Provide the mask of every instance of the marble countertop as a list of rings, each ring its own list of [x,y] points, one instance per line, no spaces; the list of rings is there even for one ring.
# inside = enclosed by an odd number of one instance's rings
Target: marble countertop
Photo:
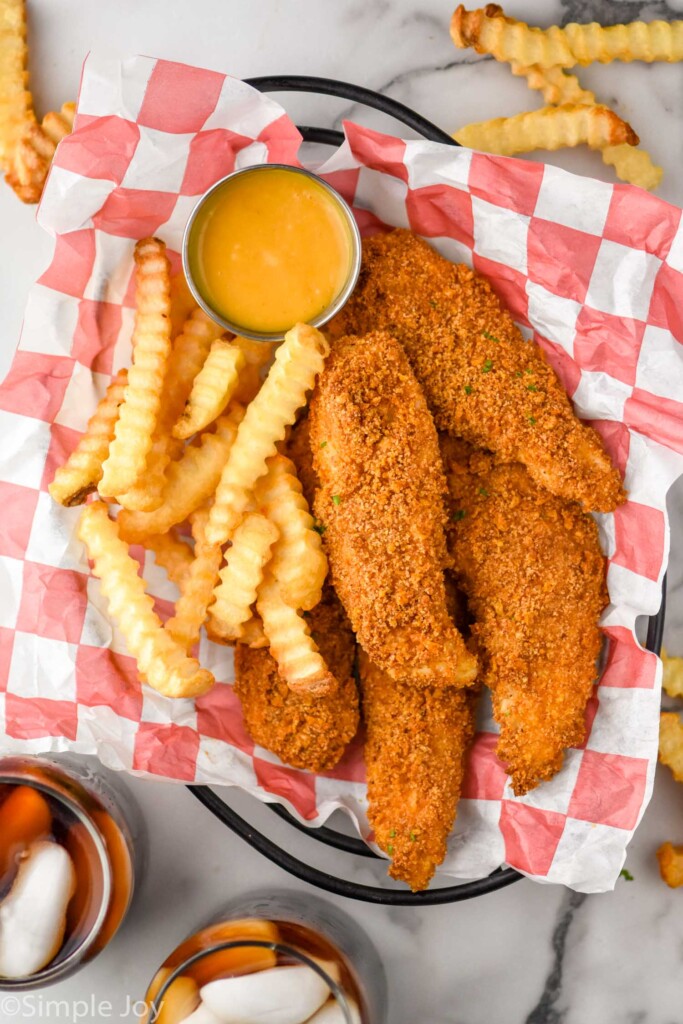
[[[589,897],[522,881],[505,890],[461,904],[426,909],[390,909],[338,900],[364,927],[379,949],[389,976],[391,1024],[682,1024],[683,892],[670,892],[659,879],[654,853],[663,839],[683,840],[683,790],[662,770],[658,775],[653,800],[629,850],[627,865],[634,881],[620,880],[614,893]],[[82,61],[90,48],[123,54],[140,52],[217,68],[244,77],[270,73],[320,74],[366,85],[406,102],[448,131],[472,121],[540,106],[536,95],[492,60],[454,50],[447,34],[453,0],[191,0],[123,0],[107,4],[76,0],[30,0],[33,85],[39,107],[46,110],[75,95]],[[126,996],[141,997],[159,961],[195,925],[234,894],[258,887],[305,888],[255,853],[211,817],[184,787],[134,780],[130,783],[148,821],[151,846],[150,868],[128,922],[104,954],[77,976],[42,993],[42,999],[67,1001],[57,1014],[35,997],[33,1019],[134,1021]],[[666,175],[659,194],[683,206],[683,93],[680,65],[590,67],[581,72],[582,81],[631,122]],[[4,375],[15,347],[28,288],[47,263],[51,244],[35,223],[34,209],[22,207],[8,189],[0,189],[0,375]],[[508,0],[508,12],[540,24],[594,18],[606,24],[642,17],[683,18],[683,0]],[[672,549],[666,639],[669,650],[683,654],[683,485],[671,495]],[[390,127],[384,119],[323,98],[281,97],[298,121],[329,126],[348,114],[378,127]],[[609,178],[598,155],[583,150],[542,156],[571,170]],[[332,868],[338,857],[274,823],[286,844],[324,868]],[[382,866],[349,862],[348,874],[362,882],[378,881]],[[30,1011],[15,1012],[0,1001],[0,1024],[29,1019]],[[97,1010],[99,1000],[110,1000],[111,1012]]]

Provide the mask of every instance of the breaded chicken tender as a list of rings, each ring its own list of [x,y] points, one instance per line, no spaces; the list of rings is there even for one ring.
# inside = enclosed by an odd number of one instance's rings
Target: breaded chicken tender
[[[468,652],[447,611],[443,569],[447,558],[445,539],[445,485],[436,432],[423,395],[401,346],[386,332],[374,332],[362,337],[345,337],[336,343],[316,386],[310,409],[310,438],[315,470],[321,483],[315,499],[315,515],[322,525],[333,583],[359,641],[375,663],[394,678],[430,685],[468,685],[476,675],[476,659]]]
[[[416,687],[410,683],[400,683],[387,676],[361,651],[359,655],[363,712],[367,727],[365,751],[369,803],[368,814],[378,845],[391,857],[390,876],[409,884],[414,891],[426,889],[437,865],[445,858],[448,837],[453,827],[464,774],[465,756],[474,734],[476,692],[472,689],[458,689],[451,687]]]
[[[235,691],[241,703],[247,730],[256,743],[274,753],[287,764],[314,772],[328,770],[337,764],[359,726],[359,698],[353,672],[355,653],[355,641],[346,616],[332,588],[327,585],[321,601],[307,616],[315,640],[331,672],[338,681],[338,690],[328,695],[315,696],[291,691],[279,674],[277,664],[266,649],[253,649],[239,644],[235,650]]]
[[[482,666],[481,679],[492,691],[494,716],[501,730],[497,753],[506,766],[516,794],[523,794],[560,771],[565,748],[581,744],[585,735],[585,711],[596,675],[596,662],[602,646],[598,620],[607,603],[605,565],[594,520],[575,503],[563,501],[537,485],[521,464],[497,464],[493,455],[475,450],[465,443],[443,435],[441,444],[450,492],[451,512],[448,539],[457,578],[467,596],[474,623],[472,629]]]
[[[346,306],[329,326],[333,336],[386,329],[401,343],[424,390],[438,430],[446,431],[499,454],[507,462],[523,462],[534,480],[556,495],[580,502],[586,509],[603,512],[613,510],[625,498],[621,482],[596,432],[578,421],[566,393],[538,346],[522,337],[508,312],[502,308],[488,281],[464,265],[454,265],[409,231],[399,229],[364,241],[360,281]]]

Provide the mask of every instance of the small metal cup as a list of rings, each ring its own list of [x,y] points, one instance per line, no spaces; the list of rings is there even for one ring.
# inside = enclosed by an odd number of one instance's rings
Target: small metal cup
[[[193,226],[200,210],[209,197],[231,180],[247,173],[266,173],[273,170],[284,170],[303,175],[319,183],[333,199],[348,224],[351,250],[347,280],[339,293],[328,307],[310,322],[312,326],[319,327],[329,321],[345,304],[354,288],[359,274],[361,262],[361,239],[359,230],[350,207],[338,192],[320,177],[305,169],[283,164],[261,164],[243,168],[228,175],[220,180],[201,197],[194,209],[185,228],[182,247],[183,269],[190,289],[199,306],[214,320],[230,332],[257,341],[272,342],[283,341],[286,331],[272,333],[252,331],[228,320],[212,307],[201,292],[193,278],[190,266],[189,251]]]

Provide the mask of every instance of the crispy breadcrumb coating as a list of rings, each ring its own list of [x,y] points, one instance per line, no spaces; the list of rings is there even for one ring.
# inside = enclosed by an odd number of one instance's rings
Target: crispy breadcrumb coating
[[[501,305],[487,280],[464,265],[454,265],[409,231],[399,229],[364,241],[360,281],[346,306],[329,326],[333,336],[387,329],[401,343],[423,388],[438,428],[500,454],[506,462],[522,462],[536,482],[559,496],[579,501],[589,510],[611,511],[625,498],[621,482],[596,432],[578,421],[566,393],[536,343],[525,341],[509,314]]]
[[[464,773],[465,755],[474,734],[476,691],[446,687],[420,687],[390,679],[360,651],[360,666],[363,712],[367,727],[365,751],[369,803],[368,814],[378,845],[391,857],[390,876],[409,884],[414,891],[426,889],[437,865],[445,858],[448,837],[453,826]]]
[[[492,689],[494,714],[501,730],[497,754],[506,765],[516,794],[523,794],[560,770],[565,748],[582,743],[585,733],[585,710],[596,675],[596,660],[602,647],[598,619],[606,604],[605,565],[594,520],[575,503],[565,502],[538,486],[520,464],[496,464],[494,457],[444,435],[440,442],[449,486],[451,511],[448,539],[457,578],[466,593],[475,622],[472,628],[482,664],[482,680]]]
[[[310,439],[315,470],[321,482],[315,501],[315,515],[323,526],[332,580],[362,646],[374,662],[393,677],[430,685],[471,683],[476,675],[476,660],[467,650],[447,611],[443,570],[447,558],[444,533],[445,485],[436,432],[423,395],[400,345],[386,332],[373,332],[364,337],[347,337],[337,341],[319,379],[310,407]]]
[[[287,764],[314,772],[328,770],[337,764],[357,730],[359,722],[359,700],[353,673],[355,641],[344,611],[332,588],[327,585],[321,601],[307,616],[315,640],[331,672],[339,682],[338,690],[328,695],[316,696],[292,692],[279,674],[277,664],[267,649],[254,649],[238,644],[235,650],[235,691],[241,703],[247,730],[256,743],[274,753]]]

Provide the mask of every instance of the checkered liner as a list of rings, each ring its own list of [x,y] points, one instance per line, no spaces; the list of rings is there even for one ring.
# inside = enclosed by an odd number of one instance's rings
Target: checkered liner
[[[361,746],[354,744],[336,771],[316,776],[286,767],[247,736],[233,691],[231,653],[202,639],[199,657],[220,682],[197,702],[167,700],[137,682],[135,666],[114,626],[75,533],[79,512],[54,505],[45,490],[55,468],[71,451],[113,373],[129,361],[133,312],[132,241],[153,233],[167,241],[177,270],[182,231],[196,199],[216,180],[238,167],[265,161],[296,163],[300,136],[279,105],[225,74],[137,56],[121,63],[91,56],[85,64],[75,132],[59,146],[38,219],[56,238],[54,258],[30,294],[18,352],[0,394],[0,429],[7,442],[0,453],[0,496],[4,513],[0,537],[0,722],[5,750],[94,752],[110,767],[183,782],[237,785],[263,800],[280,800],[307,822],[322,823],[336,807],[344,807],[368,835]],[[459,877],[479,876],[506,862],[540,881],[561,882],[586,892],[611,888],[624,860],[626,845],[650,797],[656,757],[660,675],[658,659],[638,645],[634,632],[636,617],[656,612],[670,544],[664,497],[683,466],[683,237],[681,211],[638,189],[580,178],[548,166],[397,139],[347,123],[345,143],[320,172],[348,198],[366,235],[386,225],[407,226],[431,240],[448,258],[469,263],[488,277],[521,326],[545,350],[582,417],[592,421],[625,478],[630,500],[614,514],[599,517],[611,602],[603,622],[608,641],[604,669],[589,708],[586,746],[569,751],[561,774],[523,798],[515,799],[495,753],[495,727],[490,720],[475,742],[455,832],[443,870]],[[162,617],[169,614],[174,592],[150,557],[135,549]]]

